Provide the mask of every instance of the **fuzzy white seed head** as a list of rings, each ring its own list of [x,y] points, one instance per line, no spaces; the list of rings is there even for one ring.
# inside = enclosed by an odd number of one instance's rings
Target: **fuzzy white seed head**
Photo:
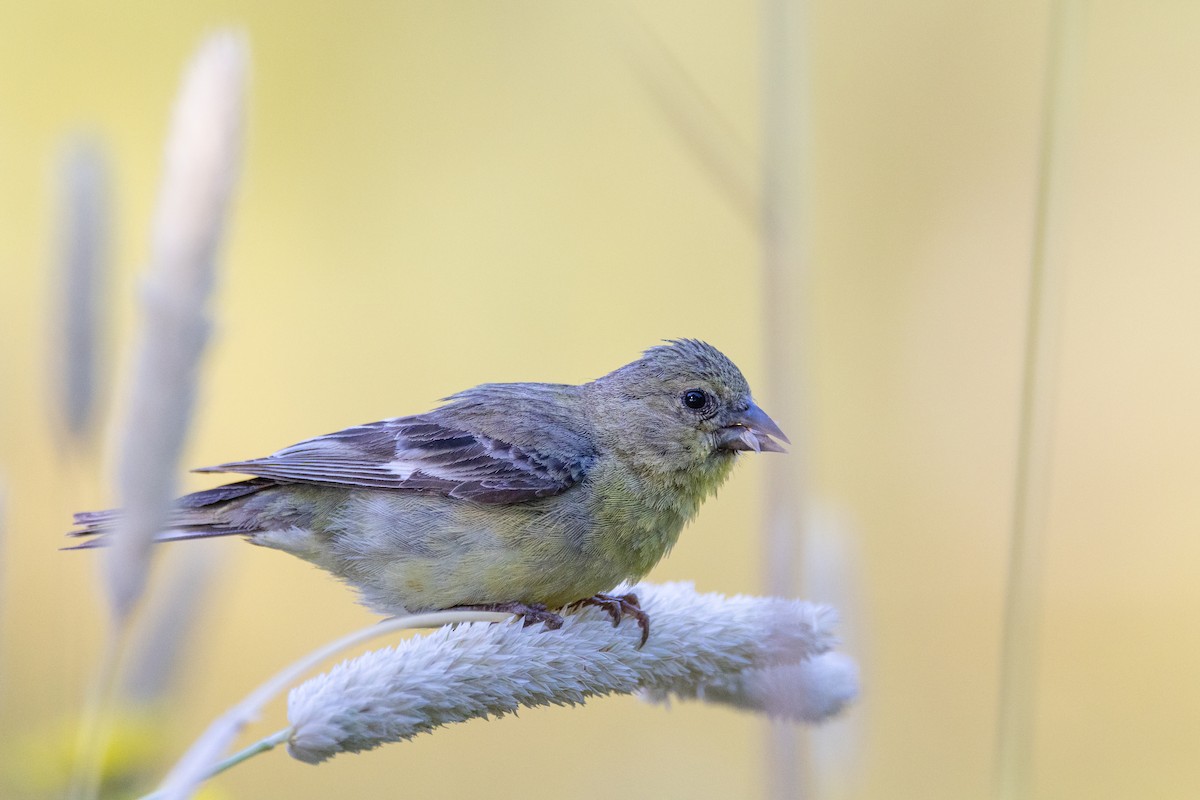
[[[582,704],[588,697],[645,690],[662,695],[696,696],[699,688],[734,679],[742,672],[800,663],[828,651],[835,642],[831,629],[836,617],[832,609],[800,601],[697,593],[690,584],[641,585],[615,592],[634,591],[651,620],[650,638],[640,651],[637,624],[629,618],[616,629],[603,611],[591,607],[566,615],[561,630],[522,626],[520,622],[460,625],[359,656],[295,688],[289,695],[290,753],[298,759],[315,764],[343,751],[357,752],[404,739],[449,723],[510,713],[522,706]]]
[[[856,663],[845,654],[831,651],[797,663],[750,670],[722,677],[711,683],[694,686],[691,691],[675,690],[671,691],[649,690],[640,693],[646,701],[666,704],[673,699],[696,699],[763,713],[772,718],[795,722],[817,723],[837,714],[859,694],[859,675]]]

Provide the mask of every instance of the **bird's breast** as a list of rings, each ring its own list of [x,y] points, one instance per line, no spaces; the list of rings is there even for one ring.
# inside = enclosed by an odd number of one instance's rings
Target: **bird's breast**
[[[607,465],[593,472],[587,485],[596,523],[590,543],[597,557],[621,565],[624,579],[637,579],[645,575],[675,544],[684,526],[697,512],[701,503],[722,481],[733,462],[714,464],[716,475],[711,469],[679,470],[668,473],[631,469],[621,464]]]

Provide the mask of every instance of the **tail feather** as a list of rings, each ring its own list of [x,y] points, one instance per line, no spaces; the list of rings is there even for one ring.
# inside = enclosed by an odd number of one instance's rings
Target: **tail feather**
[[[155,543],[217,537],[248,533],[252,531],[241,529],[214,527],[209,528],[169,529],[157,533],[154,538]],[[108,545],[108,536],[112,534],[112,529],[90,531],[71,531],[66,535],[75,537],[86,536],[92,536],[81,543],[60,548],[60,550],[79,550],[100,548]]]
[[[233,525],[219,514],[220,507],[232,500],[247,496],[277,484],[269,479],[255,478],[190,494],[178,499],[168,520],[166,529],[155,535],[155,542],[173,541],[243,534],[253,532],[243,527]],[[122,515],[120,508],[76,513],[72,519],[76,528],[66,534],[72,537],[95,537],[74,546],[62,548],[66,550],[89,549],[106,545],[108,536],[117,528]]]
[[[252,494],[269,487],[278,485],[277,481],[264,478],[252,478],[250,479],[223,485],[183,496],[176,501],[176,507],[182,509],[197,509],[222,503]]]

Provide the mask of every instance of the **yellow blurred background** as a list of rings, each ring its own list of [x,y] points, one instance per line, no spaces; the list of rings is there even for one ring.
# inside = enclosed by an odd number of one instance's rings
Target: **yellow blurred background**
[[[88,694],[108,623],[96,552],[60,553],[71,511],[111,505],[111,422],[80,452],[56,430],[55,170],[65,139],[84,131],[103,142],[112,174],[112,268],[106,291],[104,419],[118,418],[166,126],[182,68],[205,32],[227,24],[246,30],[252,59],[246,152],[213,305],[215,326],[184,467],[265,454],[310,435],[431,407],[439,397],[486,380],[590,380],[665,337],[703,337],[742,366],[764,407],[803,443],[812,493],[829,518],[806,548],[806,596],[840,606],[847,649],[862,664],[863,697],[837,721],[806,733],[808,786],[820,798],[972,798],[989,796],[994,768],[1002,618],[1010,539],[1049,9],[1043,1],[1005,4],[813,2],[808,16],[807,273],[794,324],[807,334],[792,366],[805,383],[803,411],[773,402],[766,358],[759,230],[690,144],[660,89],[694,90],[734,164],[754,177],[760,152],[763,18],[759,4],[493,2],[8,3],[0,6],[0,484],[3,488],[0,797],[56,796],[53,764]],[[1049,336],[1058,362],[1041,558],[1031,798],[1200,797],[1200,224],[1200,4],[1090,3],[1073,34],[1080,56],[1048,227],[1050,264],[1063,288]],[[754,716],[694,703],[663,709],[622,697],[460,726],[314,768],[270,752],[212,781],[211,797],[765,797],[766,725]],[[373,619],[344,588],[297,560],[230,540],[171,546],[162,559],[217,559],[161,734],[151,780],[220,712],[289,660]],[[652,577],[728,592],[763,592],[762,491],[777,456],[746,460]],[[283,703],[276,703],[245,741],[283,727]],[[181,491],[214,485],[211,477],[184,475]]]

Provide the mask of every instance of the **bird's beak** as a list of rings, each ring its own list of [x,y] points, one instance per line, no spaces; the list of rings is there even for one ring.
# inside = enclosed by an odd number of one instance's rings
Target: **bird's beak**
[[[775,437],[790,445],[790,440],[772,419],[756,405],[751,402],[748,408],[734,417],[731,424],[716,430],[717,448],[735,451],[755,451],[786,452],[784,448],[771,437]]]

